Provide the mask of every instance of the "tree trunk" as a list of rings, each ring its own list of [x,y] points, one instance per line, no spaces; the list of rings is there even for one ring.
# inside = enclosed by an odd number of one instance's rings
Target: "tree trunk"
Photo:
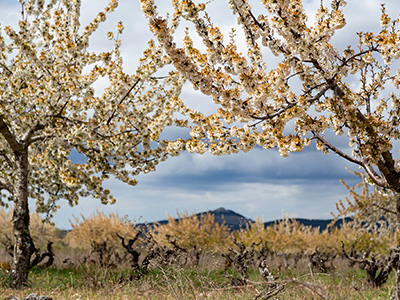
[[[28,284],[28,274],[31,266],[30,261],[35,249],[33,241],[30,235],[29,227],[30,219],[28,201],[28,151],[26,150],[15,154],[15,176],[13,200],[14,200],[13,223],[14,244],[13,259],[13,267],[11,273],[12,284],[14,288],[20,288]]]
[[[391,300],[400,300],[400,264],[399,255],[400,255],[399,251],[398,246],[395,251],[392,255],[391,259],[393,270],[394,268],[396,278],[395,285],[391,298]],[[400,193],[395,193],[396,197],[396,204],[397,222],[397,226],[399,230],[400,228]]]

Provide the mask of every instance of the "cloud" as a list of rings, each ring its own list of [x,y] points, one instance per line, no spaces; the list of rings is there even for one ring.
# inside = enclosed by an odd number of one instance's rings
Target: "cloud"
[[[131,187],[112,179],[104,184],[116,195],[117,203],[112,206],[101,206],[97,200],[89,199],[82,199],[78,207],[70,208],[64,205],[55,218],[59,227],[69,228],[68,219],[71,215],[88,214],[98,209],[105,212],[117,212],[121,215],[128,215],[137,219],[141,222],[165,219],[166,213],[174,214],[176,210],[192,212],[198,212],[223,206],[236,211],[251,219],[263,215],[266,221],[273,220],[281,216],[283,211],[294,217],[317,218],[329,218],[331,212],[335,210],[335,202],[348,196],[347,189],[340,183],[339,178],[344,178],[347,183],[354,185],[358,179],[345,170],[346,162],[333,155],[326,156],[314,150],[309,150],[284,158],[275,151],[256,150],[231,156],[193,155],[185,153],[160,164],[156,172],[140,175],[138,186]]]
[[[139,180],[145,181],[152,176],[156,176],[166,182],[172,178],[179,177],[181,182],[189,181],[192,177],[200,179],[207,177],[207,181],[212,178],[210,184],[222,181],[226,182],[237,181],[255,182],[267,179],[274,180],[289,179],[293,180],[306,178],[319,180],[321,178],[345,178],[349,177],[349,173],[345,170],[346,162],[333,154],[327,156],[315,150],[310,148],[302,152],[291,154],[288,158],[281,157],[276,150],[265,150],[257,147],[250,152],[218,157],[207,153],[203,155],[185,153],[178,157],[171,158],[166,162],[161,164],[156,171],[157,175],[149,174],[139,176]]]
[[[107,213],[118,212],[120,216],[125,215],[140,222],[159,220],[165,219],[167,212],[172,215],[176,215],[177,208],[181,212],[187,211],[189,213],[215,209],[219,207],[229,208],[250,218],[263,217],[265,221],[274,220],[282,216],[282,211],[292,217],[315,218],[331,218],[330,212],[335,211],[335,203],[340,199],[344,199],[347,195],[347,190],[335,179],[310,180],[306,178],[302,180],[266,180],[262,182],[237,182],[233,184],[229,182],[220,182],[213,186],[201,184],[194,188],[187,188],[176,182],[172,184],[158,184],[159,181],[142,183],[135,187],[127,187],[118,182],[111,183],[118,192],[117,204],[113,206],[99,206],[94,199],[82,199],[79,206],[74,208],[63,206],[56,218],[57,225],[62,228],[69,228],[68,219],[73,215],[77,216],[81,213],[87,215],[93,212],[96,208]]]

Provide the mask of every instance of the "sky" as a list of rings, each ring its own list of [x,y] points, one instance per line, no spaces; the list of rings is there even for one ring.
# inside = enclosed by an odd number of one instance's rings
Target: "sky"
[[[203,155],[184,153],[159,164],[155,172],[138,175],[138,185],[134,187],[112,180],[105,183],[117,200],[116,204],[105,206],[100,204],[99,200],[87,198],[81,200],[78,206],[70,208],[64,200],[60,202],[61,208],[56,214],[53,220],[59,228],[66,229],[71,227],[69,220],[73,220],[73,216],[88,216],[98,211],[106,213],[118,213],[121,217],[125,216],[139,223],[165,219],[167,214],[176,215],[176,211],[192,213],[225,207],[252,219],[259,217],[269,222],[281,217],[283,212],[291,217],[322,219],[332,218],[331,212],[336,212],[335,205],[339,200],[348,197],[348,191],[340,182],[341,178],[352,187],[360,180],[346,170],[346,166],[354,167],[334,154],[324,155],[311,146],[299,153],[294,153],[287,157],[281,157],[276,150],[265,150],[257,148],[249,152],[226,156],[213,156],[207,153]],[[99,51],[112,48],[112,43],[106,39],[106,32],[114,30],[119,20],[123,22],[125,29],[122,39],[123,45],[121,51],[127,72],[134,72],[138,60],[151,36],[147,28],[147,24],[140,10],[138,0],[120,0],[119,7],[100,28],[91,42],[92,49]],[[339,50],[350,44],[356,45],[358,38],[355,32],[364,31],[375,31],[379,29],[380,1],[372,0],[349,0],[344,11],[348,25],[334,36],[333,43]],[[235,23],[235,17],[230,13],[226,0],[214,0],[209,6],[209,12],[215,24],[228,31]],[[1,9],[0,22],[2,28],[7,25],[14,25],[19,18],[20,6],[18,0],[0,0]],[[214,108],[211,104],[211,100],[194,91],[190,86],[186,86],[180,97],[195,109],[211,112]],[[100,0],[82,0],[82,26],[89,22],[107,5],[108,1]],[[386,1],[387,12],[395,19],[400,14],[400,1],[396,0]],[[305,0],[305,9],[312,15],[318,7],[320,0]],[[168,11],[168,0],[154,0],[162,12]],[[346,149],[347,137],[336,141]],[[249,2],[259,4],[260,0],[254,0]],[[324,4],[329,5],[329,1],[323,0]],[[271,58],[272,65],[275,58]]]

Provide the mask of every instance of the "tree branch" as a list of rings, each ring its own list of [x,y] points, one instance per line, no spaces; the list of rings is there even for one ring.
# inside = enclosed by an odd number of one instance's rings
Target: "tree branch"
[[[323,145],[337,154],[343,158],[353,163],[358,165],[363,166],[363,162],[359,161],[348,155],[331,144],[329,142],[319,135],[314,131],[312,131],[312,135],[313,134],[315,139],[319,140]]]
[[[372,179],[374,183],[382,187],[387,187],[387,181],[382,176],[378,175],[372,167],[368,162],[364,161],[362,164],[362,166],[365,170],[370,178]]]
[[[40,136],[36,136],[32,138],[29,140],[29,144],[32,144],[38,141],[42,141],[48,138],[56,137],[53,135],[38,135]]]
[[[45,127],[45,125],[40,123],[37,123],[34,127],[30,128],[23,137],[22,140],[26,145],[28,145],[32,143],[32,137],[36,132],[44,129]]]
[[[22,148],[22,144],[18,142],[14,135],[11,132],[8,126],[5,122],[2,116],[0,114],[0,132],[9,144],[11,148],[14,152],[17,152],[21,150]]]
[[[263,116],[258,116],[252,115],[251,117],[258,120],[266,120],[271,119],[284,113],[289,109],[297,105],[299,103],[297,102],[289,102],[287,106],[279,109],[280,110],[275,111],[274,113]],[[308,103],[311,104],[320,99],[328,90],[332,89],[333,84],[327,84],[324,88],[319,91],[315,96],[307,100]]]
[[[0,66],[1,66],[10,74],[8,75],[13,75],[13,73],[5,64],[1,63],[0,62]]]
[[[400,184],[399,179],[398,172],[394,171],[394,172],[391,171],[391,167],[387,165],[386,161],[384,162],[381,160],[379,160],[377,164],[377,166],[382,174],[383,174],[386,180],[386,188],[389,184],[390,187],[398,192],[399,192],[400,188]]]
[[[0,189],[4,189],[8,191],[8,192],[12,194],[13,193],[13,189],[12,185],[11,185],[2,178],[0,178]]]
[[[376,184],[382,187],[387,187],[387,182],[384,177],[381,176],[377,174],[369,163],[364,158],[360,161],[353,158],[337,148],[331,144],[329,142],[319,135],[314,131],[312,131],[314,138],[318,139],[323,145],[337,154],[348,161],[363,167],[369,176],[374,182]]]
[[[253,115],[251,117],[258,120],[266,120],[271,119],[282,114],[288,110],[289,109],[297,105],[299,103],[297,102],[293,102],[295,103],[290,103],[285,107],[282,108],[271,114],[270,114],[260,117]]]
[[[0,151],[0,156],[4,157],[5,160],[11,169],[15,168],[14,167],[14,164],[12,162],[9,158],[4,150]]]
[[[397,212],[389,209],[385,207],[379,205],[375,203],[373,203],[371,204],[379,209],[384,210],[384,211],[392,214],[397,215]]]
[[[120,101],[113,111],[111,115],[107,121],[106,124],[109,125],[111,121],[114,117],[117,109],[128,96],[132,90],[136,87],[140,80],[140,78],[137,79],[137,80],[127,92],[124,96]]]

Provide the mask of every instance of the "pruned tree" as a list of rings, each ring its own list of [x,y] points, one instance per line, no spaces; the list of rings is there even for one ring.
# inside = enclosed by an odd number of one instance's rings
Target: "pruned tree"
[[[128,242],[126,242],[124,237],[123,237],[118,234],[117,235],[120,239],[123,247],[130,256],[131,260],[131,267],[134,269],[138,269],[139,267],[139,262],[140,252],[136,249],[133,248],[133,244],[137,241],[142,232],[139,230],[132,239],[129,239]]]
[[[311,269],[320,272],[326,272],[331,269],[334,269],[333,260],[336,258],[337,254],[335,253],[322,252],[317,248],[315,248],[314,252],[309,256],[310,266],[311,264]],[[327,266],[327,263],[330,263],[330,266]]]
[[[371,285],[377,287],[381,287],[388,279],[394,263],[398,260],[399,254],[399,248],[395,247],[387,257],[381,257],[374,254],[370,255],[371,253],[371,249],[367,249],[366,251],[361,253],[357,253],[352,249],[351,253],[346,252],[343,241],[341,244],[342,249],[342,253],[344,257],[354,264],[359,264],[360,268],[365,270],[367,274],[367,282]]]
[[[209,97],[220,107],[215,114],[208,115],[189,109],[187,114],[190,121],[191,139],[169,143],[168,149],[172,154],[186,149],[190,152],[204,153],[208,149],[212,154],[219,155],[251,150],[257,146],[267,149],[277,148],[282,156],[302,150],[314,141],[318,150],[325,153],[332,152],[349,162],[362,168],[368,176],[369,183],[390,191],[393,195],[398,223],[400,223],[400,178],[399,167],[396,161],[396,144],[400,137],[400,98],[397,92],[400,82],[400,73],[395,64],[400,58],[400,39],[399,20],[390,18],[383,4],[379,31],[358,33],[358,43],[339,51],[331,41],[332,36],[347,24],[342,8],[347,4],[344,0],[321,1],[315,15],[308,17],[301,0],[268,0],[260,1],[264,9],[253,10],[249,0],[228,0],[228,4],[242,30],[245,43],[239,43],[235,32],[226,40],[221,29],[213,23],[207,12],[207,3],[200,3],[189,0],[173,0],[173,17],[169,20],[159,15],[153,0],[141,0],[142,9],[148,20],[149,27],[173,62],[176,69],[197,89]],[[190,24],[182,41],[173,41],[181,21]],[[281,63],[267,65],[269,54],[277,56]],[[334,133],[347,141],[350,147],[343,147],[343,140],[333,139]],[[194,46],[200,41],[201,47]]]
[[[11,276],[14,287],[21,287],[27,283],[30,258],[35,249],[29,230],[29,215],[28,198],[36,199],[37,211],[51,217],[58,207],[57,200],[66,198],[71,206],[77,204],[80,197],[95,197],[105,204],[115,201],[109,190],[103,187],[102,182],[111,177],[131,185],[136,185],[135,176],[142,172],[153,171],[159,162],[166,159],[165,144],[160,141],[160,133],[167,126],[173,124],[173,114],[179,107],[178,95],[182,82],[180,74],[159,71],[170,61],[163,54],[160,47],[152,41],[140,60],[136,73],[129,75],[124,72],[120,50],[121,44],[120,35],[125,27],[119,23],[115,32],[104,33],[112,42],[110,51],[94,53],[88,48],[92,35],[118,5],[118,1],[114,0],[85,27],[80,24],[81,0],[21,1],[21,17],[16,27],[5,26],[0,33],[0,174],[1,204],[6,205],[8,200],[12,202],[13,212],[14,252]]]
[[[154,239],[161,245],[173,245],[175,249],[177,246],[183,248],[196,252],[199,251],[220,251],[224,248],[226,248],[232,243],[230,237],[231,233],[228,226],[224,223],[220,224],[215,220],[215,216],[209,212],[203,213],[199,215],[194,213],[189,216],[188,212],[180,213],[178,210],[176,217],[167,214],[168,224],[163,224],[155,223],[152,229]]]
[[[229,278],[231,281],[232,285],[247,285],[249,281],[249,276],[248,271],[249,267],[253,266],[255,262],[255,248],[258,244],[254,242],[248,247],[240,241],[239,242],[235,237],[233,241],[236,246],[235,248],[230,247],[227,253],[222,253],[222,255],[225,259],[224,277]],[[236,278],[227,272],[230,267],[236,269],[239,274],[240,278]]]

